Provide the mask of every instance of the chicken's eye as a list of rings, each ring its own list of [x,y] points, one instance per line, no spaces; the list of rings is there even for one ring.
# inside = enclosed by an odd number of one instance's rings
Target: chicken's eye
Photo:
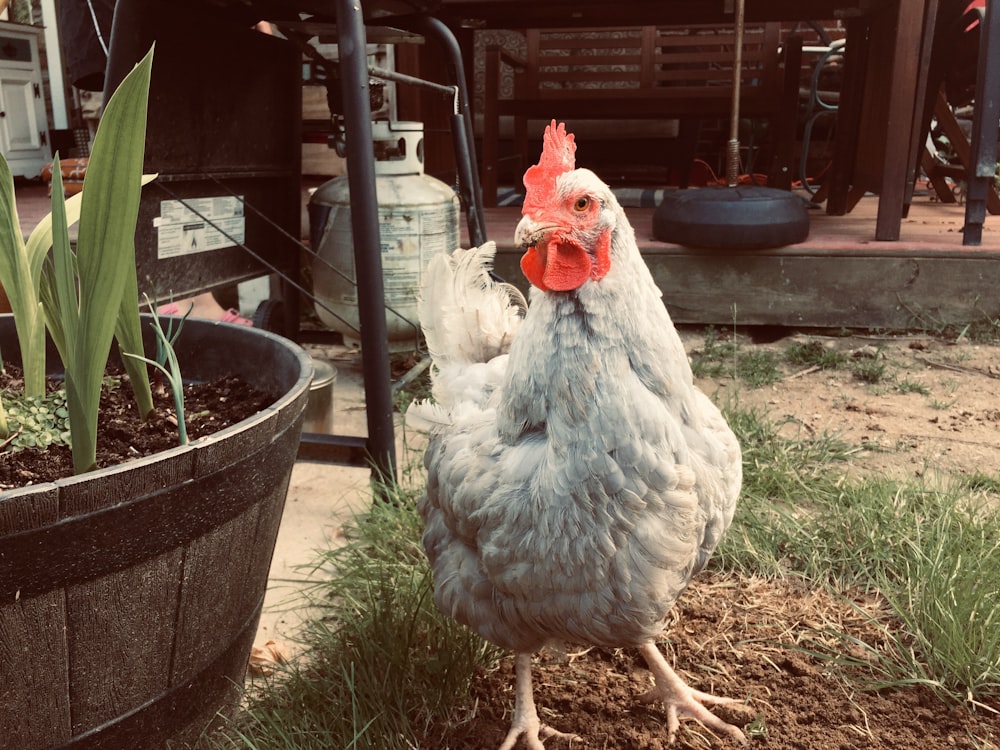
[[[583,212],[587,210],[590,204],[590,197],[582,196],[576,200],[573,206],[574,210],[578,212]]]

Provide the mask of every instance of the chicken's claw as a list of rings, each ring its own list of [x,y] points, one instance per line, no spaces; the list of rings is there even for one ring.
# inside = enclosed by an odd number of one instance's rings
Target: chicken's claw
[[[739,728],[726,722],[707,709],[705,705],[720,705],[738,703],[735,699],[719,697],[690,688],[669,665],[654,643],[649,643],[642,646],[640,650],[654,676],[655,683],[653,688],[639,697],[641,703],[663,703],[667,712],[668,744],[674,744],[680,726],[679,717],[686,716],[694,719],[709,729],[730,737],[743,745],[749,744],[747,737]]]
[[[578,735],[561,732],[539,722],[536,717],[535,722],[520,726],[516,723],[512,726],[499,750],[510,750],[515,747],[518,737],[524,735],[525,745],[530,750],[545,750],[542,740],[554,737],[572,742],[581,739]]]
[[[509,732],[498,750],[512,750],[520,736],[524,736],[526,747],[530,750],[545,750],[542,740],[554,737],[571,741],[581,739],[577,735],[564,733],[542,724],[538,716],[534,702],[531,681],[531,655],[527,653],[518,653],[515,658],[516,686],[515,714]]]

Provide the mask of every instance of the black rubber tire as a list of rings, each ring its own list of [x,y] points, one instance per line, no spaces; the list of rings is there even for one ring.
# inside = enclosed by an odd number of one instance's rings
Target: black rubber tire
[[[280,300],[266,299],[260,302],[254,313],[253,320],[253,327],[282,335],[285,335],[284,306]]]
[[[800,197],[788,191],[756,186],[712,187],[669,191],[654,213],[652,231],[657,240],[699,249],[760,249],[778,247],[800,243],[808,237],[809,229],[808,209]]]

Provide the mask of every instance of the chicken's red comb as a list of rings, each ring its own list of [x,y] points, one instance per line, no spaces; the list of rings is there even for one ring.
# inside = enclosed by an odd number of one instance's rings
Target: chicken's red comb
[[[565,123],[558,123],[553,119],[545,130],[543,140],[543,149],[539,162],[526,170],[523,180],[526,190],[523,213],[527,213],[541,206],[549,204],[558,176],[575,168],[575,139],[573,133],[566,133]]]

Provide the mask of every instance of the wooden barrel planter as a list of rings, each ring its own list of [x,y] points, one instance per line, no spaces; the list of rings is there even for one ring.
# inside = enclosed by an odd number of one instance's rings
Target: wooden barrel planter
[[[183,375],[191,381],[235,373],[259,389],[282,394],[270,408],[227,429],[157,455],[69,479],[0,493],[0,746],[14,748],[146,748],[179,747],[195,740],[217,715],[235,711],[264,596],[272,553],[298,444],[312,373],[311,359],[294,343],[261,330],[189,320],[177,345]],[[10,315],[0,317],[0,345],[5,356],[17,351]]]

